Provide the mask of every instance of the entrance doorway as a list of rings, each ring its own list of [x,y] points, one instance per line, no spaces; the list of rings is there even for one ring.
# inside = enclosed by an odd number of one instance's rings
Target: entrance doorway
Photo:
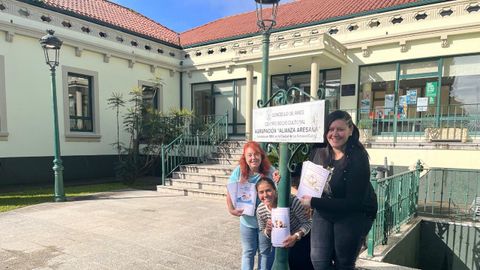
[[[192,95],[193,99],[192,104],[195,115],[199,116],[208,115],[222,115],[228,112],[228,131],[229,135],[245,135],[245,121],[246,99],[246,79],[240,79],[238,80],[234,80],[194,84],[192,86]],[[255,79],[254,81],[254,89],[255,87]]]

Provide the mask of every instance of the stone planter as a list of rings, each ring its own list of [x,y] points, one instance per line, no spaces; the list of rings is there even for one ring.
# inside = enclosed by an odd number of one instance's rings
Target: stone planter
[[[426,128],[425,131],[425,136],[426,140],[430,142],[439,141],[466,142],[467,140],[468,132],[467,128],[452,128],[445,127],[441,128]]]

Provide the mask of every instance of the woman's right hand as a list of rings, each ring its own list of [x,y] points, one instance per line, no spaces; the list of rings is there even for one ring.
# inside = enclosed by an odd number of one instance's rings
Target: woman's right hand
[[[244,210],[242,209],[229,209],[230,214],[234,216],[240,217],[243,213]]]

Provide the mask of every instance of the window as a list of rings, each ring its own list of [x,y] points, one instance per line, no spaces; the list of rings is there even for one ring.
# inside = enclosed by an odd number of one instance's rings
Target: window
[[[65,132],[67,138],[91,138],[96,139],[100,138],[99,131],[98,78],[98,73],[69,67],[63,67],[64,106]]]
[[[324,99],[329,101],[330,110],[334,110],[339,109],[340,87],[341,69],[333,69],[331,70],[321,70],[319,78],[319,99]],[[296,73],[294,74],[289,74],[275,75],[271,77],[272,93],[274,93],[280,89],[288,90],[291,87],[297,87],[311,96],[310,83],[311,77],[310,73]],[[297,91],[293,93],[294,97],[294,103],[311,101],[309,97],[302,95]]]
[[[6,103],[6,99],[5,80],[4,57],[0,55],[0,139],[8,137],[7,126]]]
[[[161,102],[162,90],[161,85],[158,85],[151,83],[141,81],[140,83],[139,81],[140,88],[142,91],[143,104],[147,110],[148,109],[150,108],[157,111],[161,111],[161,105],[160,107]]]
[[[360,68],[360,90],[358,104],[360,119],[373,119],[374,135],[388,134],[392,132],[402,132],[420,136],[427,127],[457,127],[468,128],[470,132],[478,132],[480,125],[479,117],[480,113],[480,91],[478,86],[480,81],[480,55],[469,55],[435,59],[426,61],[421,60],[397,63],[367,66]]]

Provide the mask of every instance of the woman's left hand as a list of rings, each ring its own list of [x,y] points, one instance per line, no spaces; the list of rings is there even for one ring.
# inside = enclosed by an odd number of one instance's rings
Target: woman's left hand
[[[278,183],[280,181],[280,177],[281,178],[278,170],[275,170],[272,174],[272,180],[276,183]]]
[[[297,237],[294,235],[289,235],[283,242],[284,247],[287,248],[293,247],[297,241]]]
[[[304,207],[304,208],[309,209],[311,208],[311,198],[313,197],[306,195],[305,195],[301,198],[301,202]]]

